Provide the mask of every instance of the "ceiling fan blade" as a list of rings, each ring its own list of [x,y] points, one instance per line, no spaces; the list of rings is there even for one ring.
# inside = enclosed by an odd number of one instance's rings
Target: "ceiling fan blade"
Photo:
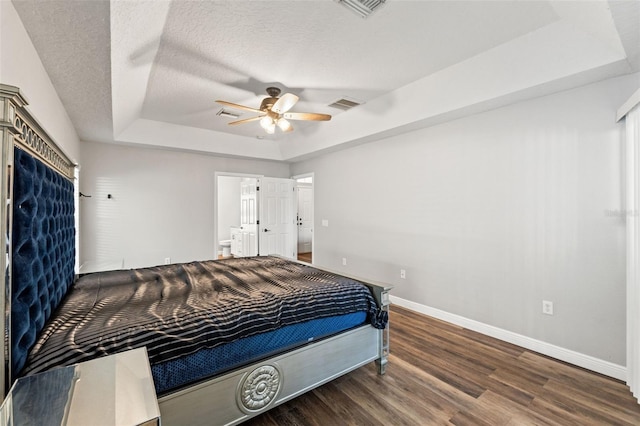
[[[237,109],[249,111],[258,113],[262,113],[263,111],[253,108],[233,103],[221,100],[216,100],[215,102],[223,105],[231,107]]]
[[[290,113],[284,113],[283,116],[284,118],[294,120],[300,120],[321,121],[327,121],[331,120],[331,115],[326,114],[314,113],[308,113],[292,112]]]
[[[239,120],[227,123],[230,125],[234,125],[243,124],[249,122],[260,120],[263,116],[255,116],[257,117],[253,117]]]
[[[299,97],[295,95],[290,93],[286,93],[280,97],[272,107],[271,110],[278,114],[282,114],[288,111],[296,104],[299,99]]]

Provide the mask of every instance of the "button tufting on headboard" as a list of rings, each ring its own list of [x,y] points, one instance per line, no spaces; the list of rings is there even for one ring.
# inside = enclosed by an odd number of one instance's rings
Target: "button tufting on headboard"
[[[36,341],[36,336],[64,296],[74,279],[75,249],[74,204],[74,188],[73,183],[48,167],[25,151],[15,147],[14,158],[13,218],[12,238],[13,250],[11,312],[11,362],[14,378],[18,376],[25,363],[28,352]]]

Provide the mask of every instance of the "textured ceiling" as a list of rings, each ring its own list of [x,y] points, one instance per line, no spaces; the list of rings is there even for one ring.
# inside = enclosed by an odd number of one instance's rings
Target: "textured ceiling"
[[[152,69],[142,114],[144,118],[221,131],[233,131],[250,137],[262,132],[257,122],[236,129],[227,127],[228,119],[211,117],[216,107],[211,100],[222,99],[257,107],[267,87],[274,85],[302,97],[297,109],[338,115],[341,111],[327,106],[344,95],[364,102],[519,36],[558,18],[546,3],[514,4],[476,3],[406,2],[385,7],[369,21],[362,20],[332,1],[314,2],[311,9],[308,2],[274,2],[233,2],[178,2],[171,5]],[[504,17],[498,25],[491,25],[499,14]],[[236,110],[245,118],[256,114]]]
[[[110,34],[109,3],[97,1],[75,2],[47,1],[37,2],[14,2],[15,7],[24,23],[43,63],[81,139],[86,140],[108,140],[113,137],[110,95],[111,91],[111,76],[109,71],[110,55]],[[97,40],[106,45],[96,44]]]
[[[291,160],[428,125],[516,101],[639,70],[640,1],[632,0],[568,2],[562,1],[389,1],[365,21],[334,1],[123,1],[13,0],[15,6],[82,140],[130,143],[237,156]],[[228,127],[230,119],[215,115],[222,107],[214,102],[218,98],[256,108],[272,84],[301,97],[292,111],[328,113],[334,116],[330,122],[294,122],[295,132],[267,136],[256,122]],[[347,112],[327,106],[343,96],[360,101],[364,104]],[[254,116],[250,111],[232,111],[244,118]]]

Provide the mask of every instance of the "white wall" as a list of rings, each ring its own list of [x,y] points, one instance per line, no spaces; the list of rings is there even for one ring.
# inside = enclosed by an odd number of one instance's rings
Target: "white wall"
[[[81,251],[80,255],[81,263],[89,261],[102,262],[124,259],[124,268],[144,267],[163,263],[166,257],[170,257],[172,263],[215,258],[217,254],[217,243],[214,239],[215,172],[254,173],[277,177],[289,177],[289,164],[276,162],[225,158],[188,153],[95,143],[82,142],[81,149],[82,162],[80,190],[93,198],[81,198]]]
[[[10,1],[0,1],[0,83],[19,87],[29,103],[28,109],[59,146],[73,161],[78,162],[79,158],[79,140],[76,132],[63,106],[17,13],[14,7]]]
[[[431,307],[619,365],[625,365],[625,262],[624,218],[615,213],[621,210],[621,126],[615,123],[615,111],[636,87],[638,75],[620,78],[521,103],[294,164],[292,174],[315,172],[315,264],[396,285],[393,295],[421,305]],[[555,314],[549,317],[541,313],[542,300],[554,301]],[[399,279],[400,268],[406,269],[407,279]],[[328,219],[330,227],[321,227],[321,220]],[[342,257],[347,258],[347,266],[342,266]]]

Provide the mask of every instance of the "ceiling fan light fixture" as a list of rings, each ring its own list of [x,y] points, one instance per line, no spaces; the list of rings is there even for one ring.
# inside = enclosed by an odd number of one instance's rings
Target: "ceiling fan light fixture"
[[[289,120],[315,121],[327,121],[331,120],[331,115],[327,114],[303,112],[288,112],[300,99],[296,94],[286,93],[278,98],[281,91],[276,87],[268,87],[267,90],[269,97],[263,99],[259,109],[221,100],[215,102],[236,109],[249,111],[259,114],[255,116],[227,123],[230,125],[237,125],[251,122],[258,121],[267,134],[274,134],[276,126],[280,128],[283,132],[290,132],[294,129]],[[227,115],[225,110],[221,110],[217,115]]]
[[[284,132],[287,132],[292,130],[292,126],[290,122],[284,118],[279,118],[276,122],[277,126]]]
[[[275,123],[272,124],[272,125],[266,128],[265,129],[266,133],[269,134],[274,134],[275,132]]]
[[[269,115],[265,115],[260,121],[260,124],[262,128],[266,130],[269,127],[273,124],[273,120]]]
[[[260,120],[260,124],[263,129],[269,134],[274,134],[275,132],[276,123],[274,122],[273,118],[268,115],[266,116],[265,116]]]

